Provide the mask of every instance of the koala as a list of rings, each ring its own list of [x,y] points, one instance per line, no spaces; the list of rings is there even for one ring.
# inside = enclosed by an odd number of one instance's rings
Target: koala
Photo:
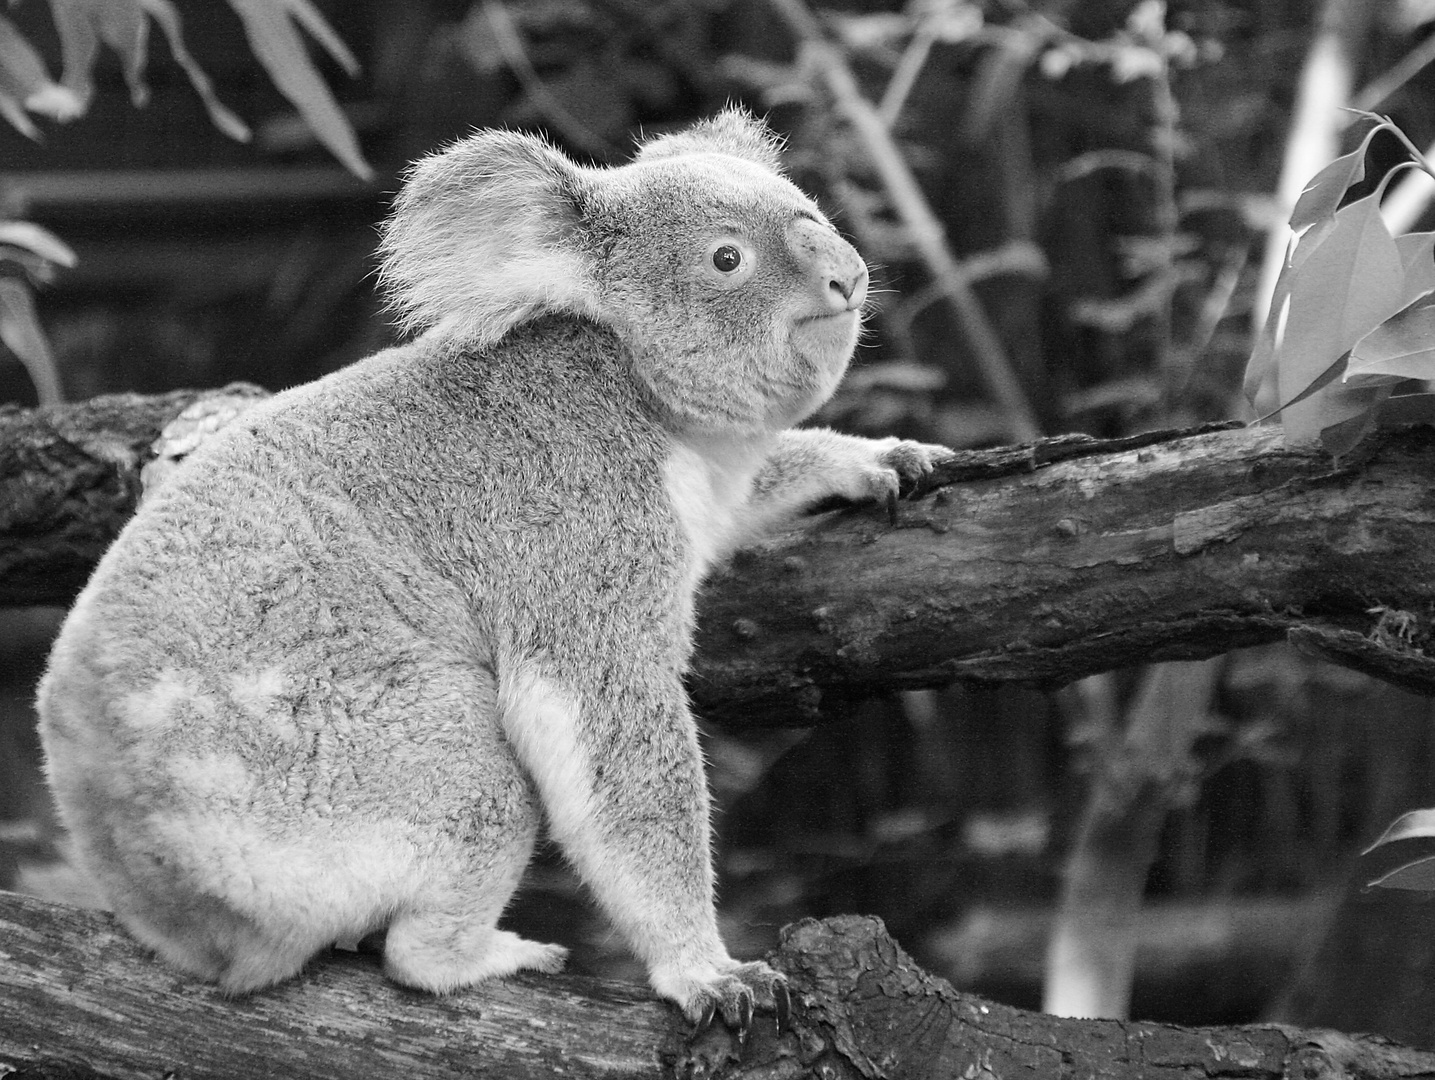
[[[685,693],[697,591],[706,571],[733,551],[830,498],[890,503],[949,452],[940,447],[793,428],[833,394],[857,342],[869,280],[865,262],[780,168],[778,141],[760,121],[736,110],[646,143],[621,167],[582,167],[533,135],[487,129],[413,166],[382,232],[381,273],[408,341],[252,407],[203,445],[152,491],[105,555],[65,621],[37,696],[48,779],[77,853],[130,933],[171,964],[237,995],[291,977],[327,945],[384,929],[384,972],[402,985],[443,993],[522,970],[558,972],[566,950],[497,927],[544,825],[644,965],[654,989],[692,1020],[747,1027],[755,1007],[783,1009],[787,993],[772,967],[730,957],[715,922],[708,795],[697,729]]]

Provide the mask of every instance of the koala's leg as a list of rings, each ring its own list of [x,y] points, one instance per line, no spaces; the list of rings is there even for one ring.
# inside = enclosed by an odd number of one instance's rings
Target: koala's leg
[[[487,979],[529,969],[554,974],[562,969],[568,952],[561,946],[530,941],[495,925],[515,888],[532,851],[537,825],[536,807],[527,822],[509,824],[506,844],[487,843],[473,852],[476,857],[447,869],[435,869],[413,899],[391,920],[384,946],[385,972],[398,983],[442,994]]]
[[[892,438],[870,439],[846,435],[823,429],[791,429],[780,433],[774,448],[755,478],[742,541],[755,539],[829,499],[885,503],[894,518],[897,499],[913,491],[938,463],[953,454],[947,447]]]
[[[444,664],[439,646],[378,653],[371,642],[404,641],[405,627],[383,623],[376,604],[360,663],[383,674],[376,678],[332,659],[343,640],[316,635],[295,655],[231,658],[229,679],[177,666],[151,676],[110,661],[111,648],[95,629],[74,629],[58,651],[41,691],[42,726],[52,787],[81,859],[133,934],[175,966],[239,994],[282,981],[331,943],[391,925],[386,947],[390,975],[407,984],[441,991],[522,967],[552,968],[562,961],[562,949],[525,943],[494,927],[531,853],[541,813],[535,793],[498,725],[495,677],[465,660]],[[316,669],[345,696],[331,698],[307,678]],[[223,656],[215,655],[208,670],[227,674]]]
[[[665,669],[656,657],[650,667],[641,656],[626,656],[608,666],[590,659],[589,673],[602,675],[601,682],[558,674],[530,660],[500,670],[500,699],[505,730],[539,790],[553,836],[649,972],[652,987],[699,1023],[720,1012],[728,1023],[745,1029],[755,1005],[784,1009],[787,995],[780,976],[765,964],[733,961],[720,939],[714,910],[707,789],[697,732],[680,679],[663,677],[663,685],[647,685],[642,680]]]

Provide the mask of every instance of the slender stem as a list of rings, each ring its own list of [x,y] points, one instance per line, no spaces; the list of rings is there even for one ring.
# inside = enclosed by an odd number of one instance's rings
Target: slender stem
[[[815,18],[802,0],[768,0],[774,9],[789,25],[832,96],[836,106],[854,130],[881,179],[886,192],[929,272],[940,286],[966,338],[983,379],[1005,414],[1010,434],[1018,441],[1032,441],[1040,435],[1040,425],[1003,345],[969,285],[947,243],[944,229],[874,106],[865,98],[843,56],[828,42]]]
[[[601,159],[610,160],[618,155],[618,149],[574,116],[548,88],[532,64],[520,34],[506,5],[498,0],[485,0],[483,11],[491,30],[493,38],[508,65],[538,107],[570,144]]]
[[[1428,37],[1417,45],[1390,69],[1373,79],[1353,97],[1353,107],[1362,110],[1369,110],[1382,103],[1426,66],[1435,61],[1435,36]]]
[[[935,28],[937,19],[935,14],[919,23],[892,76],[888,83],[878,107],[878,113],[884,125],[890,129],[895,123],[930,54],[937,37]]]

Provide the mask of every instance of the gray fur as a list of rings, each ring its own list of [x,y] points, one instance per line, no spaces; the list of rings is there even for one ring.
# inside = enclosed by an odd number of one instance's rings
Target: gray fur
[[[151,495],[102,561],[65,624],[39,695],[49,778],[82,863],[96,876],[125,925],[169,962],[239,993],[287,978],[328,943],[387,926],[386,969],[396,980],[440,993],[519,969],[558,970],[564,951],[494,929],[530,854],[540,816],[650,971],[654,987],[695,1019],[715,1006],[733,1021],[753,999],[770,1004],[778,975],[728,957],[714,922],[707,796],[696,732],[683,689],[697,584],[715,559],[826,496],[885,498],[905,471],[927,469],[941,449],[789,429],[830,395],[851,355],[866,287],[866,267],[811,203],[776,170],[776,143],[762,125],[736,111],[645,147],[627,167],[583,169],[531,136],[484,131],[416,166],[384,237],[385,278],[420,338],[253,408],[198,451]],[[727,244],[743,253],[737,271],[718,270],[712,252]]]

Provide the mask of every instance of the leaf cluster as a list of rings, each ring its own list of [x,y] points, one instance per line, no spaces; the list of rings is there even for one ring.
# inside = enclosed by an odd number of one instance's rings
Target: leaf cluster
[[[1380,201],[1391,178],[1408,167],[1435,174],[1418,150],[1388,118],[1360,113],[1374,122],[1356,149],[1330,163],[1309,181],[1288,222],[1295,235],[1278,279],[1266,323],[1258,335],[1247,367],[1245,390],[1251,401],[1272,378],[1284,402],[1273,413],[1282,413],[1287,440],[1293,444],[1321,444],[1336,457],[1347,452],[1377,424],[1435,418],[1435,400],[1429,388],[1435,377],[1435,231],[1392,236],[1381,214]],[[1352,197],[1365,179],[1365,159],[1373,138],[1381,131],[1391,132],[1408,150],[1412,158],[1388,172],[1368,195]]]
[[[218,99],[210,80],[185,45],[181,14],[172,0],[48,0],[61,48],[62,74],[54,80],[43,57],[9,18],[0,13],[0,116],[31,139],[41,135],[30,114],[65,123],[85,114],[94,93],[93,73],[102,44],[117,53],[134,105],[143,106],[150,96],[145,82],[151,21],[160,28],[172,53],[218,129],[240,142],[251,138],[249,126]],[[368,179],[372,174],[353,131],[308,54],[301,28],[351,76],[359,72],[357,60],[310,0],[228,0],[241,21],[251,50],[279,89],[303,117],[323,145],[355,175]]]

